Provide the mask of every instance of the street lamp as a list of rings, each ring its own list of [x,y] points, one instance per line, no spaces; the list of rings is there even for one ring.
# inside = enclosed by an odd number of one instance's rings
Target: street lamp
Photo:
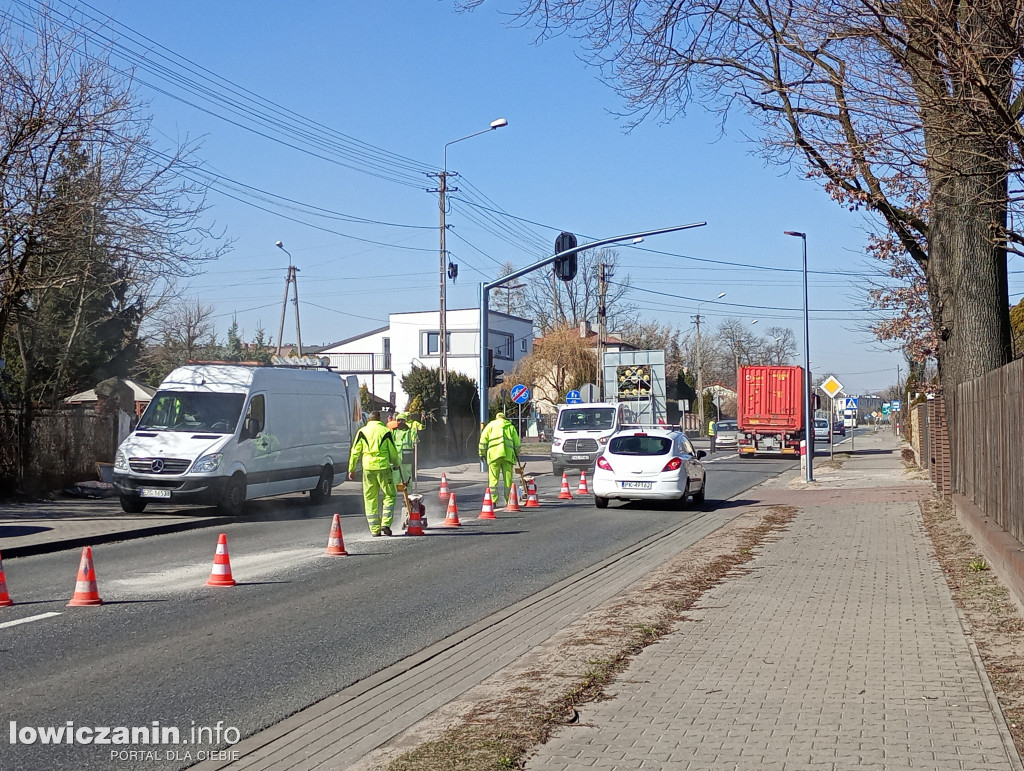
[[[444,438],[446,455],[450,453],[450,435],[448,421],[447,331],[446,316],[446,284],[447,276],[446,225],[445,221],[446,207],[447,179],[449,175],[447,171],[447,150],[448,146],[508,125],[506,118],[499,118],[492,121],[487,128],[445,143],[443,150],[443,169],[439,176],[440,246],[439,333],[438,350],[440,362],[439,375],[441,389],[440,404],[440,413]]]
[[[806,449],[805,482],[814,482],[812,464],[812,442],[813,438],[811,413],[811,381],[809,343],[808,277],[807,272],[807,246],[805,233],[793,231],[784,231],[785,235],[796,237],[802,239],[803,263],[803,284],[804,304],[803,309],[804,331],[804,355],[805,371],[804,375],[805,423],[805,445]]]
[[[302,357],[301,332],[299,318],[299,309],[297,293],[297,274],[298,269],[292,265],[292,257],[290,253],[284,246],[282,241],[278,240],[275,245],[289,256],[289,263],[279,329],[278,344],[277,354],[281,356],[282,350],[284,323],[289,290],[290,286],[294,288],[294,298],[298,355]]]
[[[695,315],[696,331],[697,359],[697,383],[698,411],[700,423],[698,436],[702,436],[705,429],[705,416],[703,396],[702,359],[700,324],[701,320],[700,311],[701,306],[706,302],[715,302],[727,295],[724,291],[716,296],[716,298],[699,302],[697,306],[697,314]]]

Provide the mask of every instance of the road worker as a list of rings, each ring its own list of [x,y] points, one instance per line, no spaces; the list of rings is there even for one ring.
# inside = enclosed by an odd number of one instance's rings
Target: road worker
[[[348,477],[350,481],[354,480],[356,467],[361,459],[365,513],[372,537],[392,535],[391,527],[397,494],[394,478],[394,469],[399,467],[400,457],[392,434],[381,421],[380,411],[374,411],[369,414],[367,424],[357,431],[350,454]],[[383,497],[382,512],[378,514],[378,505]]]
[[[710,450],[709,454],[714,454],[716,450],[716,445],[717,423],[713,418],[709,423],[708,428],[708,434],[710,441]]]
[[[513,468],[518,459],[521,444],[520,437],[513,423],[507,420],[503,413],[498,413],[494,419],[486,425],[481,433],[479,445],[479,457],[488,464],[489,480],[495,506],[506,505],[499,502],[499,482],[504,481],[504,489],[506,504],[510,494]]]
[[[412,484],[413,477],[414,445],[416,437],[416,432],[407,422],[407,413],[400,413],[396,415],[394,428],[388,424],[391,429],[400,459],[400,468],[396,470],[394,475],[396,484],[401,481],[408,485]]]

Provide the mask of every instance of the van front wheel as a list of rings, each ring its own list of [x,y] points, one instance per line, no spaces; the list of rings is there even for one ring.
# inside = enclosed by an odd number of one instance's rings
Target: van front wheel
[[[138,514],[143,512],[147,505],[147,501],[137,497],[131,497],[122,495],[120,498],[120,504],[124,512],[131,514]]]
[[[229,480],[220,503],[218,507],[222,513],[231,516],[240,516],[244,511],[247,488],[245,477],[241,474],[236,474]]]
[[[309,491],[310,503],[316,505],[324,502],[331,497],[334,477],[333,467],[325,466],[320,475],[316,488]]]

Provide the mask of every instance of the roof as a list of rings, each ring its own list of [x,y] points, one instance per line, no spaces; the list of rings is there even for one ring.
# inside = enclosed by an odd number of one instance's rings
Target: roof
[[[125,379],[125,383],[132,388],[134,395],[134,400],[140,402],[148,402],[156,392],[156,389],[129,379]],[[93,402],[97,401],[97,396],[94,388],[65,398],[65,403],[74,403]]]
[[[319,347],[318,352],[326,351],[332,348],[354,342],[385,331],[389,330],[390,325],[386,325],[330,344]]]

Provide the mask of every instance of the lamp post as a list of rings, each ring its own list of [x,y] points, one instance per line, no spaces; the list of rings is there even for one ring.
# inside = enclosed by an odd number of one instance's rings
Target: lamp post
[[[446,454],[450,454],[450,433],[448,423],[448,397],[446,299],[447,262],[446,241],[446,195],[448,191],[447,180],[449,174],[447,170],[447,148],[451,145],[508,125],[506,118],[500,118],[492,121],[487,128],[445,143],[443,150],[443,169],[439,176],[440,245],[439,330],[438,351],[440,360],[439,369],[439,377],[441,389],[440,402],[440,413]],[[458,189],[452,188],[453,193]]]
[[[805,425],[805,445],[806,449],[805,482],[814,482],[812,464],[812,445],[813,437],[811,411],[811,381],[809,343],[809,317],[808,294],[807,255],[806,233],[791,231],[784,231],[785,235],[796,237],[802,239],[803,267],[803,290],[804,302],[803,309],[804,331],[804,355],[805,371],[804,375]]]
[[[289,263],[279,329],[278,345],[277,354],[281,356],[282,350],[284,323],[289,290],[290,285],[293,289],[295,311],[296,329],[298,352],[300,358],[302,354],[301,331],[300,327],[298,298],[297,295],[297,274],[298,269],[292,265],[292,257],[289,251],[284,247],[283,242],[279,240],[274,244],[289,256]]]
[[[724,297],[727,293],[723,292],[717,295],[717,297],[712,300],[701,301],[697,306],[697,312],[695,316],[696,330],[697,362],[697,383],[698,411],[700,424],[698,432],[698,436],[704,436],[705,427],[705,416],[703,396],[702,361],[702,355],[700,325],[701,321],[700,310],[701,306],[706,302],[714,302]]]

